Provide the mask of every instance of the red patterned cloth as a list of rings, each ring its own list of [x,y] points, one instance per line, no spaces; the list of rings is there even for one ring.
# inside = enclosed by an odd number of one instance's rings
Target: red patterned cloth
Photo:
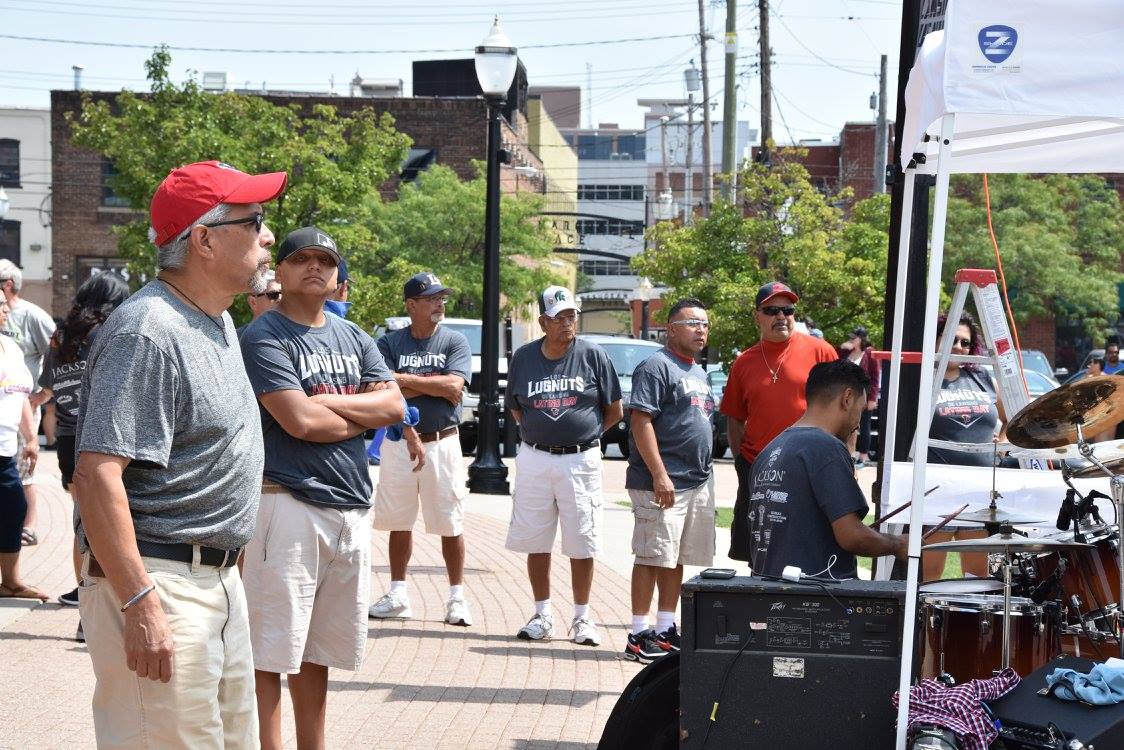
[[[920,724],[935,725],[952,731],[964,750],[985,750],[999,736],[994,723],[982,706],[980,701],[993,700],[1007,693],[1020,683],[1020,676],[1009,666],[992,679],[970,681],[961,685],[949,687],[935,680],[926,679],[910,689],[908,724],[910,730]],[[894,706],[898,706],[899,693],[895,692],[891,699]]]

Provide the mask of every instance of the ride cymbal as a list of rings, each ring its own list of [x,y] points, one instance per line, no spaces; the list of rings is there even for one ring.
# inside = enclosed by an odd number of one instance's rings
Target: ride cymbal
[[[1089,377],[1046,393],[1033,401],[1012,418],[1007,427],[1006,437],[1012,444],[1025,448],[1046,448],[1063,446],[1077,442],[1076,424],[1081,424],[1084,435],[1091,436],[1114,427],[1124,419],[1124,377],[1102,375]]]
[[[1013,534],[1000,533],[985,538],[956,540],[925,545],[924,550],[938,552],[1022,552],[1032,553],[1053,552],[1068,549],[1094,546],[1089,544],[1057,540],[1046,537],[1031,538]]]
[[[987,508],[965,512],[957,516],[955,520],[989,524],[1008,523],[1013,525],[1046,523],[1050,520],[1029,514],[1013,512],[1001,507],[993,509]]]
[[[1094,464],[1090,463],[1071,471],[1070,476],[1077,478],[1101,478],[1107,476],[1102,469]],[[1097,456],[1098,460],[1115,475],[1119,475],[1124,474],[1124,458],[1120,458],[1104,460]]]

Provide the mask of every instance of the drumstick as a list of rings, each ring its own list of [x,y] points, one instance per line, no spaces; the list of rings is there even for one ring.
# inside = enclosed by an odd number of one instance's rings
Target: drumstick
[[[951,521],[953,520],[970,505],[966,503],[951,514],[944,516],[942,521],[921,537],[922,541],[931,536],[941,529]]]
[[[874,521],[869,525],[873,528],[876,527],[888,519],[911,506],[912,501],[907,501],[906,503]],[[939,488],[939,484],[927,490],[924,494],[926,497]]]

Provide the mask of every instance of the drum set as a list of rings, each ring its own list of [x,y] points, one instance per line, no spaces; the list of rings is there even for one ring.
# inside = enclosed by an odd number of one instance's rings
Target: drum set
[[[1062,481],[1068,486],[1053,532],[1043,535],[1031,535],[1050,521],[999,506],[994,477],[988,506],[947,517],[981,524],[989,536],[928,544],[925,551],[987,553],[989,577],[926,582],[919,586],[917,660],[921,676],[951,683],[990,677],[1008,665],[1025,676],[1061,653],[1102,660],[1110,656],[1124,657],[1122,593],[1124,589],[1124,556],[1120,541],[1120,522],[1124,509],[1124,454],[1101,459],[1086,438],[1112,428],[1124,419],[1124,376],[1095,376],[1057,389],[1033,401],[1008,423],[1006,453],[1016,457],[1060,460]],[[1096,491],[1081,494],[1071,479],[1109,476],[1112,497]],[[1111,500],[1116,516],[1107,523],[1096,504],[1097,499]]]

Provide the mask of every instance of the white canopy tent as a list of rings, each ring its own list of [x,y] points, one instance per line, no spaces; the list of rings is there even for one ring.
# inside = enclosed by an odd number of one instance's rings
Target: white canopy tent
[[[948,0],[944,29],[926,36],[906,86],[906,116],[899,145],[904,172],[904,193],[887,410],[889,416],[881,454],[893,456],[900,380],[906,280],[916,174],[936,174],[927,284],[924,342],[935,342],[942,268],[950,173],[1124,172],[1124,3],[1119,0],[1032,0]],[[929,429],[933,408],[928,396],[932,391],[936,349],[927,345],[923,353],[913,476],[908,569],[896,748],[905,750],[915,624]]]

